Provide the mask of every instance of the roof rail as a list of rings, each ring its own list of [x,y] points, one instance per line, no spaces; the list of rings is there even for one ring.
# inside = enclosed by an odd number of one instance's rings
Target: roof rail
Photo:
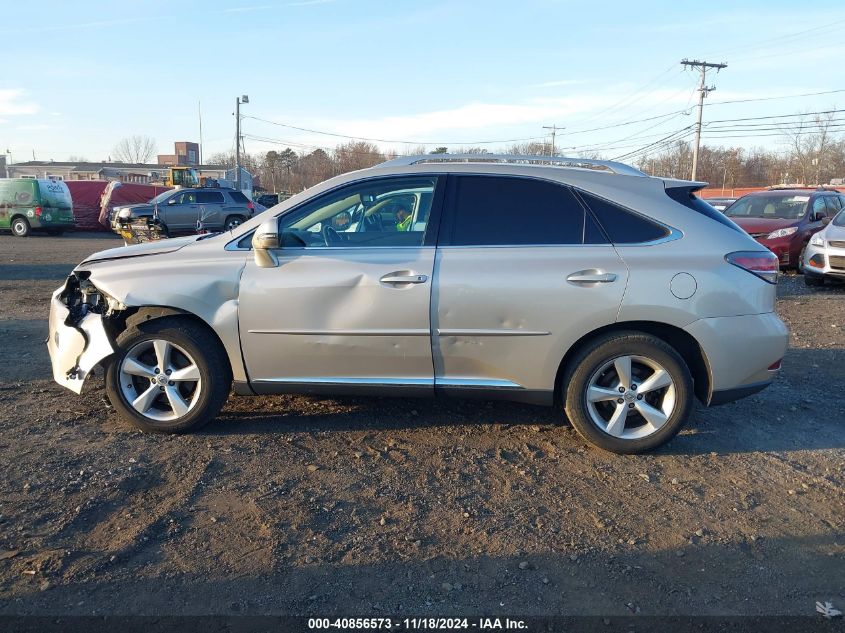
[[[409,156],[404,156],[381,163],[376,167],[396,167],[435,163],[489,163],[512,164],[530,164],[569,168],[587,169],[607,171],[615,174],[648,177],[645,173],[629,165],[620,162],[573,157],[532,155],[488,154],[450,154],[433,154]]]

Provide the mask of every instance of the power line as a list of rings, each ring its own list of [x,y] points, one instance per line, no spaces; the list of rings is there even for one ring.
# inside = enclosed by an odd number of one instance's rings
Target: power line
[[[253,116],[245,115],[241,118],[257,120],[264,123],[310,133],[341,138],[352,140],[356,140],[394,144],[415,145],[475,145],[505,143],[521,142],[544,139],[544,136],[537,136],[520,138],[492,140],[472,141],[429,141],[423,142],[417,141],[374,138],[348,135],[332,132],[306,128],[269,120]]]

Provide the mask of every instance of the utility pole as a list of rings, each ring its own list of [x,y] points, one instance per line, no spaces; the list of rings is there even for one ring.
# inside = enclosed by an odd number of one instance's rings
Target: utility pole
[[[549,126],[542,126],[543,128],[551,131],[551,149],[550,156],[554,156],[556,151],[555,146],[555,137],[557,131],[565,129],[564,127],[555,125]]]
[[[201,105],[201,101],[198,101],[198,111],[199,133],[199,151],[198,164],[201,165],[203,164],[202,155],[203,135],[202,137],[202,122]]]
[[[249,104],[249,99],[247,95],[242,95],[242,97],[236,98],[236,141],[235,145],[236,161],[236,187],[239,191],[241,188],[241,168],[240,151],[241,139],[240,126],[241,122],[240,111],[240,104]]]
[[[722,69],[727,67],[727,63],[712,63],[704,61],[694,60],[689,60],[685,58],[681,62],[682,66],[687,67],[700,69],[699,99],[698,114],[696,127],[695,142],[693,153],[691,180],[696,180],[697,167],[700,145],[702,125],[704,99],[710,91],[715,90],[715,86],[706,86],[706,72],[708,68],[714,68],[717,72]]]

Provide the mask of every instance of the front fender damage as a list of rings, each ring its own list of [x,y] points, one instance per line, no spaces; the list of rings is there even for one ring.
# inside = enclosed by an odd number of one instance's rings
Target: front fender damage
[[[115,352],[104,320],[112,317],[126,307],[99,292],[84,276],[74,274],[69,277],[64,285],[53,293],[51,303],[47,344],[54,378],[58,383],[77,393],[81,393],[84,382],[96,366]]]

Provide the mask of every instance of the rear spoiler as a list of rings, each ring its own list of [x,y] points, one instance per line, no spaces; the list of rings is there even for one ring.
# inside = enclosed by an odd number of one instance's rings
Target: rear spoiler
[[[692,181],[676,179],[663,179],[664,186],[667,191],[672,190],[686,190],[690,193],[693,193],[707,187],[709,183],[698,181]]]

